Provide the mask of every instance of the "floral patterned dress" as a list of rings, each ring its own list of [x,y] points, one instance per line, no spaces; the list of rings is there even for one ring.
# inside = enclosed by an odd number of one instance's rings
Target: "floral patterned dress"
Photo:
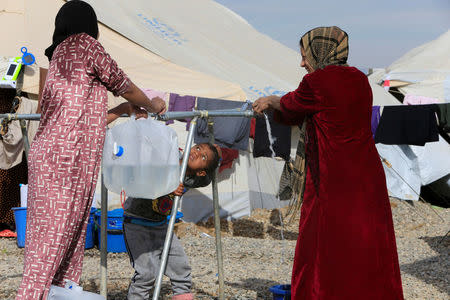
[[[106,52],[98,41],[83,33],[70,36],[55,49],[50,65],[43,93],[42,104],[42,118],[28,157],[29,176],[27,228],[23,279],[16,299],[46,299],[50,285],[62,285],[66,279],[79,283],[81,274],[84,251],[87,222],[98,175],[105,135],[107,108],[107,89],[117,96],[125,93],[130,84],[129,79]]]

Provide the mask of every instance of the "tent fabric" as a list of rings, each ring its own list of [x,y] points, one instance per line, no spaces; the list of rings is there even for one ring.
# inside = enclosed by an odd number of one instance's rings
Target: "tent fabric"
[[[436,39],[418,47],[413,49],[407,53],[388,67],[384,76],[384,80],[391,80],[400,81],[408,84],[398,88],[404,94],[411,94],[419,96],[424,96],[438,99],[443,102],[450,102],[450,60],[448,56],[450,52],[450,30],[449,30]]]
[[[211,0],[182,1],[172,0],[157,0],[153,1],[139,0],[129,0],[125,2],[120,0],[86,0],[94,7],[101,22],[149,50],[177,64],[197,70],[240,85],[248,96],[251,101],[261,96],[273,94],[281,96],[295,88],[301,78],[306,72],[299,67],[300,59],[299,54],[295,51],[282,45],[257,31],[241,17],[225,7]]]
[[[138,87],[150,87],[156,90],[214,98],[245,101],[246,96],[243,90],[236,84],[222,80],[216,77],[186,68],[169,61],[140,46],[104,25],[99,23],[100,36],[99,40],[109,54],[117,61],[119,65]],[[48,60],[44,55],[44,49],[50,45],[54,27],[54,20],[59,8],[66,2],[62,0],[3,0],[0,4],[0,10],[5,10],[0,13],[0,27],[10,29],[7,34],[3,36],[0,48],[0,55],[13,57],[19,55],[21,46],[26,46],[29,52],[35,54],[37,65],[48,68]],[[38,71],[33,70],[34,82],[29,89],[25,87],[24,91],[37,94],[38,88]],[[114,106],[125,100],[109,95],[109,105]],[[111,9],[112,5],[108,4],[107,12]]]

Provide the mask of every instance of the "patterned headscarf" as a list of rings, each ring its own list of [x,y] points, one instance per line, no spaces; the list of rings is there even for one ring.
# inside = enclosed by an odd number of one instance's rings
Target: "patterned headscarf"
[[[304,50],[306,59],[314,70],[321,69],[329,65],[337,65],[346,66],[348,55],[348,36],[346,32],[335,26],[330,27],[320,27],[312,29],[302,36],[300,41],[300,45]]]

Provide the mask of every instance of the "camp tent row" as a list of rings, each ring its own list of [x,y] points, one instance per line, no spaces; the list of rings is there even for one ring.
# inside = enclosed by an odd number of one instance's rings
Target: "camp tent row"
[[[392,196],[409,200],[418,200],[421,186],[428,185],[437,195],[450,200],[450,151],[450,146],[441,136],[439,142],[429,143],[422,147],[405,145],[397,146],[377,144],[377,148],[380,154],[391,162],[392,168],[384,166],[389,190]],[[409,94],[433,98],[442,103],[450,103],[450,30],[437,38],[408,52],[385,69],[376,70],[368,79],[387,88],[394,87],[404,95]]]
[[[186,1],[162,0],[156,1],[130,0],[125,2],[116,0],[87,0],[96,10],[99,20],[100,42],[138,86],[185,95],[242,101],[248,99],[254,101],[257,97],[272,94],[281,95],[296,88],[305,72],[298,67],[300,59],[297,52],[282,45],[257,31],[243,19],[228,9],[210,0]],[[283,163],[269,158],[253,158],[251,151],[241,151],[232,168],[220,173],[218,189],[222,216],[237,218],[248,214],[256,207],[272,208],[280,205],[275,198]],[[3,0],[0,9],[0,25],[11,30],[13,34],[8,34],[0,47],[0,55],[17,56],[21,47],[25,46],[35,55],[39,66],[47,67],[49,60],[42,54],[51,41],[54,17],[65,0]],[[212,198],[211,187],[189,191],[183,198],[182,207],[186,221],[197,221],[212,215]],[[371,82],[374,98],[374,105],[398,105],[398,101],[374,82]],[[37,95],[38,84],[36,71],[28,76],[24,90]],[[185,124],[176,122],[172,125],[179,137],[180,147],[184,147],[186,137]],[[120,206],[119,196],[109,192],[110,208]],[[124,100],[110,96],[108,105],[113,106]],[[296,146],[298,131],[293,129],[292,146]]]

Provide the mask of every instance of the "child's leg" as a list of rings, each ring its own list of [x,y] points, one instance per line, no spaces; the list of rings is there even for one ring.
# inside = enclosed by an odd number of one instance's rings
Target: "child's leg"
[[[155,227],[148,227],[124,222],[124,236],[131,264],[135,271],[130,284],[127,298],[131,300],[150,299],[156,277],[159,270],[161,249],[163,248],[164,238],[161,240],[160,230],[155,230]]]
[[[192,281],[191,274],[191,267],[190,267],[187,255],[185,253],[180,241],[174,233],[171,245],[171,248],[169,253],[168,262],[165,274],[170,278],[172,286],[174,296],[173,300],[178,298],[188,300],[193,298],[191,292]]]

